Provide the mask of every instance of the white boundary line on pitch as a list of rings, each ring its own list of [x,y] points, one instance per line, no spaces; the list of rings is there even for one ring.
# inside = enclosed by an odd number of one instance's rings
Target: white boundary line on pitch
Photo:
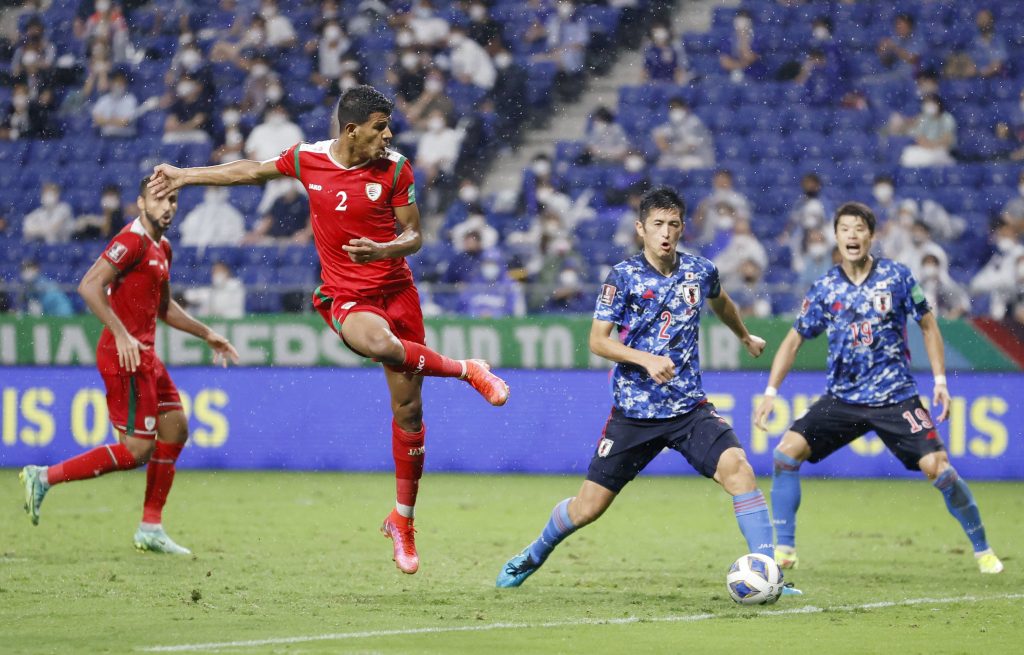
[[[136,651],[151,652],[191,652],[214,651],[222,649],[282,645],[323,641],[337,641],[381,637],[468,632],[482,632],[506,629],[542,629],[579,626],[618,625],[649,623],[695,622],[719,618],[741,618],[742,615],[702,614],[659,617],[633,617],[602,619],[581,619],[535,623],[496,623],[480,625],[382,630],[236,641],[163,646],[137,647]],[[896,607],[933,604],[974,603],[998,600],[1024,599],[1024,593],[988,596],[971,596],[936,598],[919,598],[900,601],[882,601],[864,604],[828,607],[806,606],[781,610],[764,610],[756,612],[756,616],[769,617],[802,614],[815,614],[827,612],[849,612]]]

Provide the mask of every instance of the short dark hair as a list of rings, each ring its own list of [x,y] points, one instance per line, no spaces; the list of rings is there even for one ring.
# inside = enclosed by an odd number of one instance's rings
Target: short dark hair
[[[873,211],[865,204],[858,202],[847,202],[842,205],[836,210],[833,223],[834,231],[837,229],[839,220],[841,216],[853,216],[861,218],[867,224],[869,231],[872,235],[875,233],[876,219]]]
[[[671,210],[678,210],[681,219],[685,216],[686,206],[684,200],[680,197],[676,191],[666,186],[657,186],[647,191],[641,198],[639,210],[639,216],[641,223],[645,222],[651,211],[656,209]]]
[[[361,85],[350,88],[342,95],[338,103],[337,114],[340,129],[349,123],[362,124],[369,120],[371,115],[375,113],[380,113],[390,116],[393,110],[393,102],[378,90],[369,85]]]
[[[140,182],[138,191],[138,195],[142,197],[146,197],[147,188],[151,180],[151,176],[144,176]]]

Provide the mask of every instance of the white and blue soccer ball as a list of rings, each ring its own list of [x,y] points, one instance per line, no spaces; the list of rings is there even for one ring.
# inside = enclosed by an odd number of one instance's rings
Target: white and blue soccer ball
[[[762,554],[751,553],[742,556],[733,563],[727,575],[727,585],[730,596],[735,602],[745,605],[763,605],[775,603],[782,594],[784,585],[782,572],[776,563],[772,558]]]

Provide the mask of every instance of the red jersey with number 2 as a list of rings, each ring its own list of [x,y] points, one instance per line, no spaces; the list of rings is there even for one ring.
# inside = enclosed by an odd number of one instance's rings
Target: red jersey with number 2
[[[413,276],[404,258],[386,258],[363,264],[353,262],[341,246],[348,245],[350,240],[362,237],[381,243],[393,240],[399,230],[393,209],[415,203],[414,177],[411,164],[399,153],[387,149],[386,156],[352,168],[345,168],[330,155],[333,139],[312,144],[301,143],[284,151],[276,161],[277,170],[284,175],[298,179],[308,193],[314,241],[321,261],[322,293],[331,297],[351,295],[392,294],[413,284]]]
[[[168,301],[163,296],[164,287],[169,281],[169,271],[172,255],[170,243],[165,237],[157,243],[146,231],[138,218],[119,232],[111,241],[101,257],[118,271],[118,276],[110,286],[108,291],[112,308],[129,333],[143,344],[153,347],[157,321],[162,303]],[[104,328],[98,347],[116,347],[114,337],[108,329]]]

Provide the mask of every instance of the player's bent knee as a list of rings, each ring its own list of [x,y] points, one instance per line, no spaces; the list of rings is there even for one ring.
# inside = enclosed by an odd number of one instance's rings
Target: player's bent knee
[[[811,454],[811,448],[804,436],[799,433],[789,430],[784,434],[782,439],[777,447],[777,451],[799,462],[807,461]]]
[[[155,439],[144,440],[135,438],[130,438],[125,440],[125,445],[133,457],[135,461],[136,466],[142,466],[148,463],[151,457],[155,447]]]
[[[393,363],[400,364],[404,357],[404,351],[399,341],[388,330],[376,330],[367,336],[365,343],[365,347],[368,355],[373,358],[388,363]]]
[[[756,487],[756,479],[752,468],[745,456],[745,452],[739,448],[731,448],[722,453],[714,477],[728,494],[737,495],[753,491]]]
[[[947,454],[943,451],[937,451],[924,456],[918,462],[920,470],[925,474],[928,479],[933,480],[944,473],[951,466]]]

